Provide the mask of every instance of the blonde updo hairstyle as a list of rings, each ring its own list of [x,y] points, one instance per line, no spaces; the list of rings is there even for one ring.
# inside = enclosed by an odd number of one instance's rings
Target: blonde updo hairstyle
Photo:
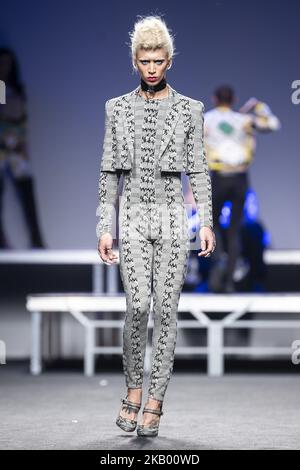
[[[137,71],[136,62],[137,53],[139,49],[150,50],[155,50],[159,48],[164,48],[166,51],[168,60],[174,57],[175,53],[174,39],[164,20],[159,16],[152,15],[144,17],[139,16],[140,19],[134,24],[134,28],[129,34],[131,41],[130,45],[132,65],[134,70]]]

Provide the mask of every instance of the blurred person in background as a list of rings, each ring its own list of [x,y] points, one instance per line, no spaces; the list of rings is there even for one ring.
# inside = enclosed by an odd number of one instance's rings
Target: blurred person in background
[[[28,154],[27,137],[27,124],[26,95],[23,83],[20,80],[19,66],[15,54],[11,49],[2,47],[0,50],[0,78],[5,84],[5,104],[0,104],[0,248],[11,248],[10,244],[5,236],[3,224],[3,204],[4,182],[5,174],[9,177],[13,183],[23,212],[25,221],[30,238],[30,248],[45,248],[40,231],[37,215],[34,193],[34,185],[33,176]]]
[[[252,161],[256,146],[255,132],[269,132],[278,130],[281,126],[279,120],[272,112],[267,104],[255,98],[250,98],[238,111],[234,111],[232,107],[236,100],[234,91],[229,85],[222,85],[215,90],[213,98],[215,107],[204,114],[204,137],[207,160],[211,175],[212,189],[213,222],[216,232],[217,242],[215,252],[211,259],[212,265],[209,284],[211,290],[215,292],[235,292],[235,287],[233,275],[237,259],[240,252],[240,231],[246,194],[249,184],[248,168]],[[220,217],[225,201],[230,201],[231,205],[230,220],[229,226],[225,230],[221,228]]]

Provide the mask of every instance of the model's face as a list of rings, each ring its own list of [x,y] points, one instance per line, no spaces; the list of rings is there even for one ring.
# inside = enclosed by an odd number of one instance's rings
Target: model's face
[[[160,82],[162,78],[164,78],[167,68],[172,64],[172,59],[168,60],[167,57],[167,51],[163,48],[153,50],[146,50],[142,49],[138,50],[136,57],[136,66],[141,77],[147,84],[156,84]],[[153,80],[149,79],[153,76]]]

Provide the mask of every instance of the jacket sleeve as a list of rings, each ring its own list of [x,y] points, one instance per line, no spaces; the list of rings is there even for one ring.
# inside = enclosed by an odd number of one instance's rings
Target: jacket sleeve
[[[100,167],[100,173],[98,183],[98,205],[96,210],[96,214],[99,218],[96,228],[96,235],[99,241],[101,237],[104,233],[110,233],[114,238],[113,229],[113,224],[116,228],[116,204],[118,192],[118,188],[121,172],[116,170],[114,166],[113,144],[114,138],[114,125],[112,119],[112,109],[111,102],[109,99],[105,104],[105,127],[103,148],[103,152]]]
[[[274,115],[269,106],[265,103],[260,101],[254,106],[253,111],[252,124],[255,129],[260,132],[267,132],[276,131],[281,128],[281,124],[277,116]]]
[[[117,147],[116,142],[116,130],[114,121],[113,116],[113,100],[108,100],[105,104],[105,120],[104,133],[103,150],[101,162],[101,170],[110,171],[116,171],[116,166],[117,161],[116,150]]]
[[[195,101],[191,103],[191,111],[192,121],[187,135],[186,158],[186,174],[188,175],[196,205],[200,222],[200,226],[208,226],[213,230],[212,199],[211,178],[210,178],[204,143],[204,113],[205,109],[204,104],[200,101]]]
[[[96,235],[99,241],[101,237],[104,233],[110,233],[114,239],[113,227],[116,227],[116,203],[118,194],[118,190],[119,182],[121,175],[121,171],[115,172],[105,171],[101,170],[100,173],[98,191],[99,197],[99,201],[96,212],[96,216],[99,216],[98,222],[96,228]]]

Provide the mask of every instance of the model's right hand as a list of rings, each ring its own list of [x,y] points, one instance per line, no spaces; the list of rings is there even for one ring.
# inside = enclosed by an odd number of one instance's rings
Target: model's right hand
[[[100,257],[104,263],[110,264],[114,264],[118,261],[118,257],[112,250],[113,243],[113,239],[110,233],[104,233],[101,237],[98,244],[98,252]]]
[[[201,242],[201,250],[198,254],[198,256],[203,257],[209,257],[214,252],[216,245],[216,239],[214,231],[208,226],[203,226],[200,230],[199,234]]]

